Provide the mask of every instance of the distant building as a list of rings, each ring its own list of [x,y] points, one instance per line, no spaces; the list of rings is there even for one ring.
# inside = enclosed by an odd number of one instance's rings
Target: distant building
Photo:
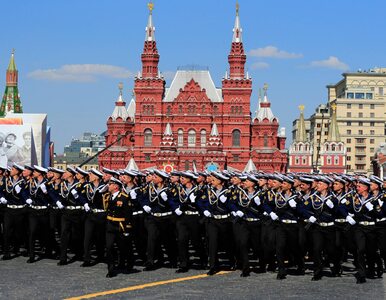
[[[237,8],[232,40],[228,57],[229,69],[223,78],[221,87],[216,87],[208,70],[193,68],[178,69],[170,87],[166,87],[165,81],[157,66],[160,58],[154,34],[155,29],[152,17],[152,5],[150,9],[143,51],[141,55],[142,69],[134,79],[134,96],[127,109],[121,91],[113,111],[107,122],[106,145],[113,145],[99,156],[100,166],[116,169],[125,168],[132,157],[141,169],[156,167],[165,171],[195,169],[201,170],[232,169],[243,170],[255,165],[257,169],[269,172],[285,172],[288,158],[285,146],[285,128],[279,129],[279,119],[273,114],[267,92],[268,86],[264,87],[264,94],[254,115],[251,114],[250,99],[252,91],[252,80],[245,70],[246,56],[243,45],[238,6]]]

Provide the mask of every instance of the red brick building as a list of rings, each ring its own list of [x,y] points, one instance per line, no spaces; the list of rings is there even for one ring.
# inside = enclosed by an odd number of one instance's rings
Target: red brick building
[[[285,134],[283,129],[278,135],[279,121],[272,113],[265,86],[263,100],[259,99],[259,107],[252,118],[250,110],[250,100],[252,92],[252,80],[245,71],[246,56],[243,45],[241,28],[237,9],[230,52],[228,56],[229,70],[222,80],[221,88],[216,87],[208,70],[178,70],[170,86],[166,88],[164,79],[158,68],[160,56],[157,48],[152,17],[152,7],[151,5],[143,51],[141,55],[142,69],[135,78],[134,91],[135,99],[132,100],[127,110],[121,94],[115,104],[114,110],[107,122],[106,144],[112,146],[99,156],[99,162],[102,167],[121,169],[126,167],[132,157],[140,169],[155,167],[170,171],[174,169],[182,170],[198,168],[196,170],[233,169],[243,170],[251,159],[258,170],[285,172],[287,163],[287,152],[285,148]]]

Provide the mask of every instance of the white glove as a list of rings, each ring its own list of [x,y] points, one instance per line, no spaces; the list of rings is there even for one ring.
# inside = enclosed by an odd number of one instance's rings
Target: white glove
[[[179,216],[182,215],[183,212],[179,209],[181,208],[179,208],[175,209],[176,216],[177,215]]]
[[[259,206],[261,203],[261,201],[259,197],[257,195],[255,198],[254,196],[254,202],[257,203],[255,204]]]
[[[7,200],[3,197],[1,197],[0,202],[3,204],[7,204]]]
[[[76,189],[73,189],[72,188],[71,193],[74,197],[76,199],[79,197],[77,192]]]
[[[351,225],[355,225],[356,223],[356,222],[352,217],[348,215],[346,218],[346,221]]]
[[[219,199],[222,203],[225,203],[227,199],[228,198],[223,195],[221,195]]]
[[[211,217],[211,213],[207,210],[206,210],[203,212],[206,217]]]
[[[195,203],[196,197],[194,194],[191,194],[189,197],[189,198],[191,201],[191,203]]]
[[[26,202],[28,205],[31,205],[33,201],[31,199],[27,199]]]
[[[150,207],[146,205],[142,207],[144,208],[143,209],[146,213],[150,213],[151,211],[151,207]]]
[[[90,211],[90,208],[87,202],[86,204],[85,202],[84,207],[85,211],[88,212]]]
[[[289,200],[288,202],[291,208],[295,208],[297,204],[295,200],[293,199]]]
[[[238,217],[242,218],[244,215],[245,214],[241,211],[237,211],[236,214]]]
[[[21,190],[21,187],[18,185],[16,185],[15,188],[16,193],[19,194]]]
[[[342,204],[345,204],[346,203],[346,199],[344,198],[340,200],[341,205]]]
[[[63,209],[64,208],[63,204],[59,201],[57,201],[56,204],[59,209]]]
[[[374,207],[373,204],[372,204],[369,202],[365,204],[365,205],[368,210],[368,211],[372,211]]]
[[[316,222],[316,218],[313,216],[312,216],[308,219],[310,223],[315,223]]]
[[[47,189],[44,183],[43,182],[40,186],[40,187],[42,191],[42,192],[46,194],[47,193]]]
[[[132,199],[136,199],[137,198],[137,194],[135,190],[131,190],[130,193],[131,200]]]
[[[163,200],[166,201],[167,201],[168,198],[166,193],[164,192],[163,191],[160,195]]]
[[[271,212],[270,215],[271,219],[274,221],[278,219],[279,218],[275,212]]]
[[[238,216],[237,215],[235,211],[231,211],[232,216],[234,217]]]
[[[379,199],[378,200],[379,206],[382,207],[384,203],[385,202]]]
[[[333,202],[329,199],[325,202],[327,206],[328,206],[331,210],[334,206]]]

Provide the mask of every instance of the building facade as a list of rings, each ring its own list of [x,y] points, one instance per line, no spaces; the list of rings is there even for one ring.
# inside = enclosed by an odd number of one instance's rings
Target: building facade
[[[250,111],[250,100],[252,92],[252,80],[245,70],[246,56],[243,45],[239,14],[237,7],[230,52],[228,56],[229,70],[223,78],[221,87],[216,87],[208,70],[185,69],[177,71],[169,88],[157,66],[160,59],[155,38],[152,12],[153,6],[151,2],[143,51],[141,55],[142,69],[135,78],[134,87],[134,96],[127,109],[121,91],[112,114],[107,120],[106,144],[109,148],[99,156],[99,164],[104,167],[119,169],[126,167],[132,157],[140,169],[156,167],[168,171],[176,169],[181,170],[198,168],[198,170],[233,169],[244,170],[250,158],[259,170],[285,172],[287,163],[287,153],[285,149],[285,133],[283,129],[279,131],[279,119],[272,113],[265,86],[264,97],[253,117]]]

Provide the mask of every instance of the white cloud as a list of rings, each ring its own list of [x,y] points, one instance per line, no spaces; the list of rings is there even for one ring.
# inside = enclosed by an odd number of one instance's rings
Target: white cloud
[[[252,64],[251,67],[252,70],[259,69],[265,69],[269,68],[269,64],[265,62],[256,62]]]
[[[342,70],[348,70],[349,68],[349,66],[343,62],[338,59],[338,58],[334,56],[330,56],[328,59],[324,60],[316,61],[312,61],[310,64],[311,67],[318,67],[335,69]]]
[[[128,70],[122,67],[112,65],[96,64],[74,64],[70,65],[64,65],[59,68],[55,69],[40,69],[33,71],[28,74],[28,77],[40,80],[64,81],[81,82],[92,82],[96,81],[99,77],[122,78],[127,78],[132,76],[132,73]]]
[[[273,46],[270,45],[263,48],[259,48],[250,50],[249,53],[250,56],[259,57],[275,58],[284,59],[292,59],[299,58],[303,57],[303,54],[299,53],[291,53],[283,50],[279,50],[277,47]]]

